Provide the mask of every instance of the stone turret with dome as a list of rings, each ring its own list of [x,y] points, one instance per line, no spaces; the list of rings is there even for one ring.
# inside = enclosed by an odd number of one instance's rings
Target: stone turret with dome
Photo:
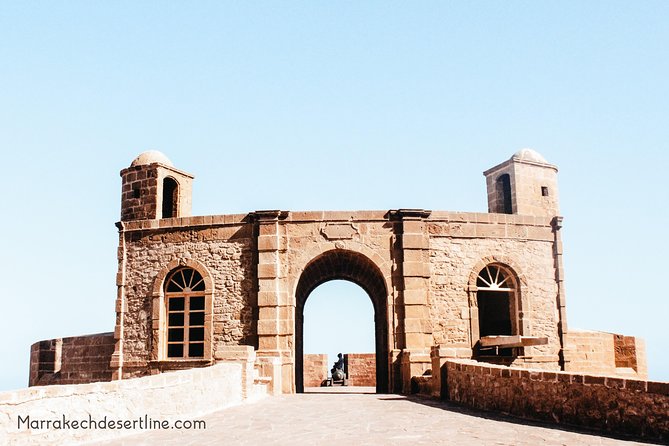
[[[487,181],[488,197],[488,212],[554,217],[559,215],[559,209],[557,179],[557,167],[551,164],[538,152],[529,148],[524,148],[513,154],[510,159],[484,172]]]
[[[545,164],[549,164],[548,163],[543,156],[534,150],[529,148],[525,148],[516,152],[511,158],[513,159],[534,162]]]
[[[121,171],[122,182],[121,221],[160,219],[158,218],[172,218],[190,216],[192,203],[192,184],[193,176],[185,172],[176,169],[168,157],[158,150],[150,150],[142,153],[135,158],[129,167]]]
[[[153,164],[161,164],[169,167],[173,167],[173,165],[169,158],[161,152],[157,150],[150,150],[142,153],[135,158],[131,163],[131,167]]]

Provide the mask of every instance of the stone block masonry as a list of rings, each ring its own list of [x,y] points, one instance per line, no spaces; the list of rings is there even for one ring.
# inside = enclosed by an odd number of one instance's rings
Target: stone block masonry
[[[31,346],[29,386],[52,384],[79,384],[112,380],[112,371],[110,367],[111,356],[114,351],[115,341],[112,333],[101,333],[90,335],[55,339],[37,342]]]
[[[317,387],[321,386],[322,382],[327,379],[328,373],[328,358],[327,354],[304,354],[304,387]]]
[[[350,353],[345,355],[345,363],[347,368],[348,386],[367,386],[372,387],[376,386],[376,355],[373,353]]]
[[[521,369],[480,363],[470,360],[449,360],[441,367],[446,367],[442,384],[446,390],[447,399],[477,409],[496,411],[534,420],[596,429],[612,434],[639,437],[655,441],[669,442],[669,383],[654,382],[603,376],[560,372]]]
[[[642,339],[635,337],[603,332],[572,329],[565,334],[565,371],[579,373],[598,374],[630,378],[647,379],[647,372],[645,352],[645,346]]]
[[[524,149],[485,172],[489,213],[472,213],[409,208],[368,211],[315,211],[259,210],[242,214],[191,216],[193,176],[177,169],[164,154],[151,150],[140,155],[122,172],[121,220],[116,225],[119,231],[113,352],[109,361],[108,335],[95,347],[83,338],[44,341],[33,346],[30,384],[101,381],[112,380],[127,379],[175,370],[212,365],[249,350],[256,353],[259,378],[270,380],[272,394],[302,392],[304,383],[317,386],[324,377],[322,360],[304,365],[304,307],[313,289],[330,280],[347,280],[365,289],[374,310],[375,357],[349,356],[349,385],[376,385],[378,393],[392,392],[442,394],[441,373],[436,373],[449,358],[466,358],[530,369],[644,378],[646,370],[643,342],[636,338],[609,334],[581,335],[567,327],[557,168],[531,149]],[[246,381],[255,380],[254,374],[246,373]]]
[[[18,428],[18,418],[30,416],[30,420],[60,420],[64,417],[71,421],[92,419],[98,421],[104,418],[108,420],[137,420],[146,416],[154,420],[173,422],[177,420],[196,420],[199,416],[240,403],[248,397],[255,399],[266,395],[266,387],[247,378],[253,375],[253,362],[242,360],[222,362],[210,367],[170,372],[151,376],[103,383],[45,386],[0,393],[0,444],[32,445],[51,444],[76,444],[113,438],[140,432],[136,429],[30,429],[25,426]]]

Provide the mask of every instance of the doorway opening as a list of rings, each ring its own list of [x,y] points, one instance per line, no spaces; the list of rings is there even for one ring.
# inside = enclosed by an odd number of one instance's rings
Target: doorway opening
[[[361,287],[352,282],[344,280],[332,280],[318,286],[308,297],[304,310],[304,345],[303,384],[305,388],[344,384],[336,381],[327,380],[333,376],[332,370],[341,357],[346,387],[376,387],[375,352],[374,308],[368,295]]]
[[[305,380],[310,379],[307,373],[312,369],[312,364],[305,364],[305,354],[314,348],[313,341],[317,341],[319,337],[310,337],[305,350],[305,328],[311,329],[312,320],[305,326],[305,316],[313,316],[310,302],[313,298],[313,308],[318,310],[321,291],[315,290],[325,283],[323,289],[327,295],[331,292],[342,294],[325,298],[325,306],[339,309],[326,314],[325,333],[316,336],[333,341],[333,354],[349,354],[349,358],[342,358],[343,366],[347,366],[347,379],[352,378],[355,373],[354,367],[362,368],[365,361],[369,369],[370,357],[356,357],[356,352],[347,352],[345,348],[335,347],[340,339],[342,343],[349,337],[348,330],[353,336],[357,328],[353,325],[360,325],[363,330],[367,327],[373,327],[373,331],[365,335],[367,344],[361,344],[373,347],[371,351],[362,353],[373,353],[374,363],[371,370],[363,371],[363,375],[374,374],[375,389],[377,393],[387,393],[389,380],[388,348],[387,295],[384,277],[372,261],[363,255],[352,251],[338,249],[326,252],[317,257],[306,266],[299,279],[296,291],[295,344],[295,386],[298,393],[304,392]],[[334,356],[326,359],[328,373],[338,358]],[[355,298],[355,304],[349,305],[343,294],[349,294],[351,298]],[[367,316],[367,322],[359,324],[356,321],[364,321]],[[329,351],[319,352],[331,355]],[[357,350],[362,347],[352,347]]]

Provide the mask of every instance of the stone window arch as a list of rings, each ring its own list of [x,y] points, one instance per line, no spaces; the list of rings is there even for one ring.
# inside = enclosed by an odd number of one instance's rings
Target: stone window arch
[[[513,335],[518,334],[518,306],[516,296],[517,286],[511,272],[501,264],[488,264],[478,274],[476,283],[477,289],[477,304],[479,315],[479,333],[480,337],[487,336]]]
[[[504,342],[509,342],[509,337],[523,335],[522,305],[520,291],[521,280],[516,272],[509,265],[495,261],[490,261],[478,266],[470,284],[470,304],[472,308],[471,314],[472,344],[475,356],[517,356],[523,353],[521,347],[506,347]],[[496,340],[500,340],[499,345],[495,345]]]
[[[166,328],[165,357],[169,359],[198,358],[204,358],[205,345],[205,286],[203,277],[195,269],[188,267],[182,267],[173,271],[167,277],[164,288],[166,309]]]
[[[172,262],[157,277],[154,285],[152,319],[152,360],[161,369],[172,368],[164,364],[187,362],[209,362],[212,357],[212,315],[213,285],[210,274],[199,262],[188,259],[182,259]]]

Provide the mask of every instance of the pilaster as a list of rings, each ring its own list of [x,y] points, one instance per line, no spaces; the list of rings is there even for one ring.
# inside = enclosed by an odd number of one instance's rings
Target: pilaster
[[[258,338],[258,357],[269,357],[280,358],[281,366],[282,393],[294,393],[294,360],[292,351],[295,303],[293,299],[287,291],[285,270],[282,263],[287,247],[286,235],[282,220],[286,218],[288,212],[277,210],[257,211],[252,214],[256,226],[257,242],[258,320],[257,326]]]
[[[561,348],[559,355],[560,368],[564,370],[565,364],[565,357],[564,353],[565,345],[564,335],[567,331],[566,306],[566,299],[564,281],[563,248],[561,237],[561,232],[563,217],[557,215],[551,222],[553,227],[554,237],[553,253],[555,265],[555,277],[558,291],[556,300],[558,315],[558,332]]]
[[[403,350],[401,361],[402,391],[407,394],[411,389],[411,377],[421,375],[430,368],[430,359],[429,352],[433,341],[432,328],[429,311],[430,268],[429,261],[429,240],[424,220],[430,216],[431,211],[420,209],[401,209],[390,212],[390,217],[400,223],[397,235],[400,241],[401,251],[399,271],[401,275],[400,288],[402,315],[397,333]]]

